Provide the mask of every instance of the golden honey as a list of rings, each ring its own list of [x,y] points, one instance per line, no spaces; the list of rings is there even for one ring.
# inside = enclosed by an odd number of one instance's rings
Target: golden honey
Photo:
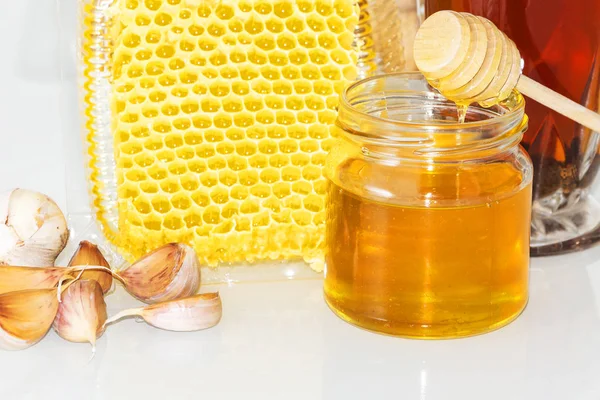
[[[483,187],[493,187],[494,182],[504,182],[508,186],[494,190],[507,190],[508,196],[483,203],[458,207],[410,207],[386,204],[351,193],[334,184],[329,187],[330,214],[328,218],[327,240],[328,244],[326,292],[327,300],[343,317],[366,328],[398,335],[421,337],[447,337],[468,335],[478,331],[492,329],[490,319],[501,325],[517,316],[527,302],[528,264],[528,250],[530,186],[526,186],[514,193],[510,192],[521,186],[521,174],[511,167],[500,165],[475,173],[464,171],[459,174],[432,171],[428,176],[433,184],[440,188],[437,195],[443,197],[455,196],[457,188],[443,182],[464,181],[460,189],[478,191]],[[406,182],[405,190],[411,189],[416,182]]]
[[[517,144],[526,126],[520,95],[516,106],[497,106],[494,110],[474,109],[467,111],[467,124],[456,124],[456,106],[440,98],[434,101],[418,75],[400,74],[358,82],[345,93],[347,99],[340,112],[339,124],[345,132],[329,156],[326,173],[329,179],[327,206],[325,297],[333,311],[344,319],[363,328],[394,335],[421,338],[450,338],[478,334],[503,326],[518,316],[527,304],[532,173],[530,161]],[[414,105],[417,98],[422,98],[422,105]]]

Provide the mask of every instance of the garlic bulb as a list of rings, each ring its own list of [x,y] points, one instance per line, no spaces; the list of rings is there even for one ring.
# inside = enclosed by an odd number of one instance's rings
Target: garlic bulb
[[[56,258],[65,246],[69,235],[65,217],[55,202],[43,194],[23,189],[16,189],[11,192],[0,197],[0,249],[0,265],[49,266],[53,266]]]
[[[87,241],[81,241],[76,251],[69,262],[68,266],[72,267],[75,266],[96,266],[110,268],[109,264],[100,251],[97,246]],[[84,271],[81,277],[82,280],[94,280],[98,282],[102,288],[103,293],[107,293],[111,289],[113,280],[112,274],[108,271],[96,270],[95,269]]]
[[[96,339],[101,336],[104,331],[104,324],[107,318],[106,305],[103,296],[102,288],[99,283],[93,280],[78,280],[70,285],[63,293],[53,325],[55,330],[59,336],[68,341],[79,343],[90,343],[94,351]]]
[[[170,243],[155,250],[134,263],[118,272],[118,277],[122,280],[127,291],[138,299],[146,303],[155,303],[190,296],[198,292],[200,285],[200,268],[197,256],[193,249],[187,245],[176,243]]]
[[[181,299],[164,302],[151,305],[144,307],[125,310],[108,319],[105,324],[107,325],[127,316],[138,316],[142,318],[149,324],[155,327],[166,330],[184,332],[195,331],[209,328],[217,325],[221,318],[222,314],[222,304],[219,293],[207,293]]]
[[[52,325],[58,309],[57,289],[34,289],[7,293],[0,295],[0,349],[9,350],[20,350],[25,349],[39,342],[46,334]]]
[[[65,278],[69,276],[71,271],[61,267],[27,267],[5,266],[0,266],[0,294],[31,289],[48,289],[56,287],[61,278]]]

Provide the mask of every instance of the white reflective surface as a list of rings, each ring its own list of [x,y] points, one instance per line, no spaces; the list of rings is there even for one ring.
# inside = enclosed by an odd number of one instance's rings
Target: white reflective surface
[[[583,253],[548,259],[534,259],[532,271],[531,299],[525,312],[515,322],[496,332],[467,339],[440,341],[416,341],[377,335],[350,326],[333,315],[323,302],[320,280],[241,284],[230,287],[208,287],[204,290],[220,289],[224,308],[223,321],[214,329],[193,333],[175,333],[157,330],[133,320],[126,320],[110,327],[99,341],[96,357],[89,363],[90,345],[65,343],[52,332],[41,343],[26,351],[0,354],[0,399],[187,399],[212,397],[218,399],[417,399],[421,400],[488,399],[599,399],[600,393],[600,246]],[[120,290],[109,297],[110,313],[137,304]]]
[[[111,327],[99,341],[96,357],[89,362],[90,346],[64,342],[52,332],[40,343],[27,351],[14,353],[0,352],[0,399],[267,399],[304,400],[335,399],[459,400],[532,399],[600,399],[600,246],[587,252],[533,261],[530,303],[522,316],[504,329],[483,336],[453,341],[415,341],[382,336],[357,329],[339,320],[327,308],[322,298],[320,281],[293,281],[277,283],[253,283],[219,288],[225,305],[222,323],[209,331],[182,334],[157,330],[129,319]],[[64,206],[68,202],[77,205],[85,201],[85,191],[65,190],[65,160],[78,156],[62,140],[61,131],[71,136],[78,128],[73,87],[74,70],[68,66],[73,59],[74,0],[24,0],[7,3],[0,15],[0,39],[2,46],[0,113],[0,191],[19,186],[44,191]],[[119,291],[108,298],[111,313],[137,303]],[[68,179],[84,179],[81,170]],[[60,62],[66,65],[61,83]]]

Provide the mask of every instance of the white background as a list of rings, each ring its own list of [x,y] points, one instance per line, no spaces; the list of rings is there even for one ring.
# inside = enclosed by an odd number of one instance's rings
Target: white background
[[[64,155],[61,119],[61,86],[58,7],[56,0],[24,0],[12,2],[4,2],[0,18],[1,61],[0,66],[1,87],[0,102],[0,133],[2,140],[0,147],[1,174],[0,187],[3,191],[15,187],[26,187],[47,193],[63,206],[66,204],[65,183],[65,159]],[[73,6],[75,1],[66,2]]]

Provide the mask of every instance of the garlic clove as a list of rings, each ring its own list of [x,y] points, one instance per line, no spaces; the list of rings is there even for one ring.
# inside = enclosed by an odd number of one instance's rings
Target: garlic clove
[[[76,251],[69,262],[67,266],[98,266],[110,269],[110,265],[96,245],[87,241],[81,241]],[[84,271],[81,277],[82,280],[94,280],[98,282],[105,294],[112,288],[113,278],[111,273],[107,271],[95,270]]]
[[[48,289],[56,287],[61,278],[65,278],[70,276],[71,271],[61,267],[29,267],[7,266],[0,266],[0,294],[31,289]]]
[[[173,331],[186,332],[202,330],[212,327],[218,324],[222,315],[222,304],[219,293],[206,293],[185,298],[158,303],[139,308],[125,310],[108,319],[105,324],[107,325],[127,316],[138,316],[142,318],[149,324],[157,328]]]
[[[61,301],[58,307],[58,311],[54,320],[53,326],[58,335],[64,339],[72,342],[81,343],[90,343],[95,350],[96,338],[101,336],[104,331],[104,325],[107,318],[106,305],[104,300],[102,288],[98,282],[94,280],[78,280],[71,284],[62,294]]]
[[[39,342],[46,334],[52,325],[58,309],[57,289],[34,289],[7,293],[0,295],[0,349],[9,350],[23,350]]]
[[[155,250],[134,263],[118,272],[128,292],[138,299],[146,303],[155,303],[190,296],[198,292],[200,285],[200,265],[196,254],[192,248],[186,245],[177,243],[170,243]]]
[[[218,324],[222,315],[222,302],[219,293],[206,293],[182,299],[175,300],[147,306],[142,311],[141,316],[146,322],[155,327],[167,330],[184,332],[195,331],[209,328]]]
[[[65,246],[69,235],[66,220],[62,212],[55,202],[43,194],[23,189],[16,189],[0,198],[0,265],[12,265],[45,266],[54,265],[54,261]]]

